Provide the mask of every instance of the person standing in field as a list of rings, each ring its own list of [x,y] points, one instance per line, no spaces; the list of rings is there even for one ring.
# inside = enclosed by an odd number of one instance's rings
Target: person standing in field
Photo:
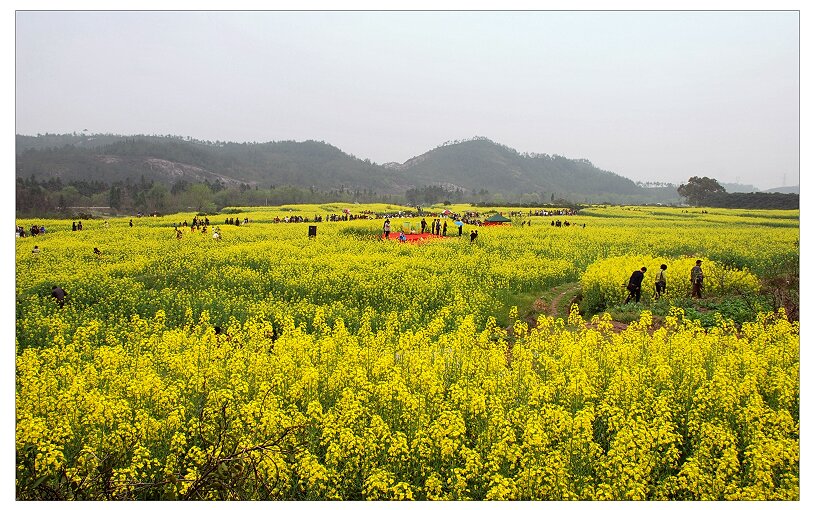
[[[638,304],[641,296],[641,287],[647,267],[642,267],[641,269],[633,272],[627,285],[627,289],[629,293],[624,303],[626,304],[631,300],[632,296]]]
[[[131,218],[129,221],[129,226],[132,227],[133,227],[133,222]]]
[[[421,223],[421,234],[424,234],[426,230],[427,226],[427,223],[425,218],[422,218]]]
[[[61,309],[64,305],[65,299],[67,296],[67,292],[60,287],[55,285],[52,287],[51,296],[57,300],[58,305],[59,305]]]
[[[700,299],[702,298],[701,291],[703,285],[703,281],[704,277],[701,266],[702,262],[701,260],[696,260],[696,265],[691,268],[690,278],[692,285],[692,296]]]
[[[391,229],[390,220],[386,219],[384,223],[383,228],[384,235],[386,239],[389,239],[389,237]]]
[[[660,271],[657,276],[655,284],[655,299],[659,299],[666,290],[666,280],[664,272],[667,268],[667,264],[662,264],[660,267]]]
[[[443,226],[442,235],[445,236],[446,236],[447,232],[447,222],[445,219]]]

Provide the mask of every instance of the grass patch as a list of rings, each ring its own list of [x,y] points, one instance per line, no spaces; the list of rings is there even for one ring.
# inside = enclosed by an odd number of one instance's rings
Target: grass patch
[[[526,293],[516,294],[508,294],[500,298],[501,306],[495,310],[496,323],[503,327],[508,327],[512,325],[508,318],[512,307],[517,307],[519,318],[527,320],[536,318],[538,314],[534,309],[534,305],[541,293],[537,291],[531,291]]]

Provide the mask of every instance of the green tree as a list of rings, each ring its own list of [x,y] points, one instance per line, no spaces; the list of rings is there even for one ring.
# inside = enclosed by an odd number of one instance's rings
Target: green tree
[[[191,185],[185,194],[188,203],[198,212],[205,212],[206,209],[214,209],[213,194],[209,186],[203,183],[196,183]]]
[[[60,191],[59,196],[59,205],[60,209],[64,209],[66,207],[72,207],[82,205],[81,202],[82,196],[75,186],[70,185],[65,187]]]
[[[111,186],[109,193],[109,206],[114,209],[118,209],[121,208],[122,202],[122,188],[117,186]]]
[[[164,212],[164,211],[169,193],[168,189],[161,183],[155,183],[147,192],[147,200],[148,208],[152,211]]]
[[[677,189],[677,193],[688,201],[692,205],[702,205],[711,198],[726,193],[725,189],[715,179],[704,177],[693,176],[689,180],[687,184],[680,185]]]

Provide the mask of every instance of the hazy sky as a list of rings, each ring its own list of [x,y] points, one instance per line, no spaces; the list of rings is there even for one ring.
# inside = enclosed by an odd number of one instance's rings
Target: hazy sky
[[[597,167],[637,180],[681,183],[694,174],[766,188],[799,183],[799,13],[788,12],[557,12],[21,12],[16,12],[16,133],[27,134],[82,131],[127,134],[170,134],[227,141],[324,140],[346,152],[378,162],[403,161],[449,140],[483,136],[518,150],[590,159]]]

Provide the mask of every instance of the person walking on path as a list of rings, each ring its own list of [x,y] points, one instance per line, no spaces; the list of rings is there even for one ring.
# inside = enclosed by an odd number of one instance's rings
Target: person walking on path
[[[641,286],[647,267],[642,267],[641,269],[633,272],[627,285],[627,289],[629,293],[624,303],[625,305],[630,301],[632,297],[635,298],[635,302],[639,303],[641,295]]]
[[[691,268],[690,278],[692,285],[692,296],[701,299],[702,297],[701,292],[703,284],[704,277],[701,266],[702,262],[701,260],[696,260],[696,265]]]
[[[657,276],[655,284],[655,299],[659,299],[666,290],[666,280],[664,272],[667,268],[667,264],[662,264],[660,267],[660,271]]]

